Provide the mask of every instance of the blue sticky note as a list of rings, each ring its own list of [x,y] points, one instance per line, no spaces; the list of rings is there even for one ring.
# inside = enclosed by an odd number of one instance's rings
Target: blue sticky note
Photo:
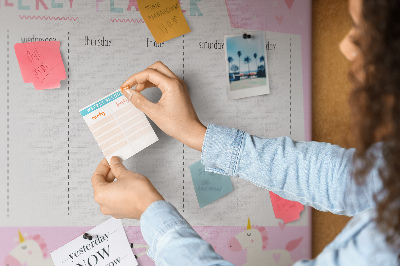
[[[231,192],[233,189],[231,181],[230,176],[223,175],[205,171],[205,167],[201,164],[201,160],[189,166],[196,194],[200,208],[201,208],[207,205],[225,195]]]

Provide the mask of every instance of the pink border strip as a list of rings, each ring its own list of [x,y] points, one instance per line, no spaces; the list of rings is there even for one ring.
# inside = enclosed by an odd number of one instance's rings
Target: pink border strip
[[[32,237],[36,235],[44,240],[48,253],[46,259],[50,258],[50,253],[91,229],[93,227],[1,227],[0,232],[2,238],[0,244],[0,265],[3,265],[5,259],[9,252],[15,248],[19,244],[14,240],[18,240],[18,230],[26,237]],[[212,245],[216,252],[236,265],[246,264],[247,250],[233,251],[229,248],[229,241],[236,235],[246,230],[246,226],[194,226],[194,228],[201,237]],[[292,260],[296,261],[309,258],[309,251],[303,248],[311,245],[311,239],[308,226],[294,226],[286,225],[285,227],[273,226],[264,227],[267,233],[268,239],[266,243],[266,250],[283,249],[292,240],[301,238],[300,245],[295,248],[290,252]],[[124,228],[130,244],[133,243],[136,245],[133,250],[136,255],[146,251],[147,245],[142,236],[141,231],[139,226],[126,226]],[[139,265],[154,265],[154,263],[147,255],[143,255],[138,258]]]

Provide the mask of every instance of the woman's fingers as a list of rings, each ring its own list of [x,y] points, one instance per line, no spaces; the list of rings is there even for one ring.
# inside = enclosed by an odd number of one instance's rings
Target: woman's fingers
[[[136,85],[139,84],[149,82],[153,84],[154,84],[154,86],[159,88],[164,93],[166,89],[170,87],[173,81],[171,78],[154,69],[149,68],[141,72],[135,74],[128,78],[121,86],[121,88],[124,88],[128,86],[131,88]]]
[[[139,92],[140,92],[148,88],[155,87],[157,87],[154,84],[148,81],[144,82],[146,83],[141,83],[136,85],[135,90]]]
[[[148,67],[149,68],[156,70],[165,75],[171,78],[178,79],[179,79],[169,68],[160,61],[157,61],[157,62]]]
[[[151,119],[153,120],[154,118],[154,114],[157,110],[157,104],[154,103],[150,101],[144,96],[139,92],[131,89],[126,89],[122,91],[123,95],[137,108],[144,113]]]
[[[112,171],[109,171],[106,177],[106,181],[109,183],[113,182],[115,179],[115,177]]]
[[[99,188],[107,184],[106,178],[108,174],[109,171],[110,173],[110,167],[106,159],[103,159],[99,164],[94,172],[93,176],[92,177],[92,182],[93,190],[97,191]]]

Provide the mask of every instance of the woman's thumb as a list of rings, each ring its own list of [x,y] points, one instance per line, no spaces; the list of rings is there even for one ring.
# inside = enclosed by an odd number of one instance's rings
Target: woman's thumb
[[[113,156],[110,160],[110,167],[112,172],[117,179],[122,177],[123,176],[123,172],[127,171],[126,167],[122,164],[122,160],[118,157],[117,156]]]
[[[123,92],[124,96],[128,99],[129,99],[132,104],[141,111],[145,113],[147,115],[151,110],[154,103],[151,102],[144,96],[139,92],[132,89],[124,89]]]

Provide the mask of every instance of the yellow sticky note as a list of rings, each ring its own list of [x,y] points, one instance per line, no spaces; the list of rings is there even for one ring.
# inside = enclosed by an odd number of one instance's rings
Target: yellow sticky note
[[[184,17],[178,0],[137,0],[139,10],[147,26],[152,34],[154,38],[157,43],[161,43],[171,39],[182,35],[187,33],[191,31]]]

